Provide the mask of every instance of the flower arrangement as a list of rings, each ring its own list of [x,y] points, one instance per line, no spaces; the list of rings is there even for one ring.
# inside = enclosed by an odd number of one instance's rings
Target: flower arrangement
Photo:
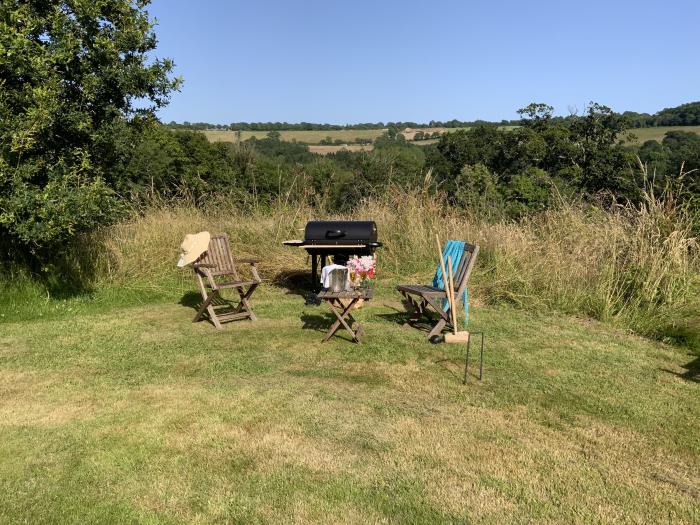
[[[358,286],[365,287],[369,286],[369,280],[374,278],[376,269],[376,255],[372,256],[364,256],[360,257],[356,256],[352,256],[347,262],[347,266],[349,270],[351,284],[356,287]]]

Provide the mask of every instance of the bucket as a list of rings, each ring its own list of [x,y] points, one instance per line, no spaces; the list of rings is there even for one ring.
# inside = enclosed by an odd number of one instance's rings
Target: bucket
[[[345,291],[348,277],[348,269],[335,269],[330,272],[329,277],[329,290],[335,293]]]

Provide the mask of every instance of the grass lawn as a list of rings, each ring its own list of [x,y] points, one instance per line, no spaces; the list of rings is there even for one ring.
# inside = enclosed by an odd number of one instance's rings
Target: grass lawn
[[[0,523],[177,522],[411,523],[465,522],[486,523],[700,522],[700,386],[696,357],[685,350],[648,341],[587,320],[493,307],[472,308],[472,329],[486,331],[485,378],[462,386],[461,347],[428,344],[423,333],[401,326],[398,297],[388,287],[356,315],[365,325],[366,343],[351,344],[344,333],[323,345],[320,341],[332,315],[326,307],[304,306],[301,296],[268,286],[253,298],[259,322],[235,322],[219,332],[206,322],[192,324],[193,309],[174,296],[157,303],[90,310],[89,304],[31,320],[12,320],[0,325]]]

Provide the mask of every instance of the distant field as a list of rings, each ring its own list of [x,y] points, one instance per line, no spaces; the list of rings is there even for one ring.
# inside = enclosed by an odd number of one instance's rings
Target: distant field
[[[295,130],[287,131],[280,131],[281,140],[302,142],[310,144],[319,144],[321,140],[330,137],[333,141],[338,140],[345,142],[352,142],[356,139],[367,139],[374,140],[383,134],[386,130],[382,129],[372,129],[370,130],[343,130],[321,131],[299,131]],[[231,131],[203,131],[210,142],[237,142],[237,132]],[[268,131],[240,131],[240,138],[244,141],[253,137],[260,139],[266,138]]]
[[[320,131],[280,131],[281,140],[302,142],[309,144],[320,144],[321,140],[329,138],[333,141],[340,140],[346,143],[351,143],[358,139],[367,139],[374,140],[382,135],[387,129],[372,129],[370,130],[342,130]],[[208,130],[203,132],[210,142],[238,142],[238,132],[230,131]],[[254,137],[261,139],[266,137],[269,131],[240,131],[240,140],[244,141]],[[441,133],[455,131],[459,129],[471,129],[469,128],[428,128],[430,133],[437,131]],[[407,132],[403,132],[407,139],[411,141],[416,132],[425,130],[417,128]],[[435,143],[436,138],[422,141],[416,141],[416,144],[425,145]],[[501,129],[513,130],[518,126],[502,126]]]
[[[373,140],[381,136],[385,129],[374,129],[370,130],[343,130],[321,131],[280,131],[281,140],[301,142],[317,146],[321,140],[328,138],[334,141],[339,140],[350,145],[357,139],[368,139]],[[656,140],[660,142],[668,131],[688,131],[700,134],[700,126],[674,126],[670,127],[662,127],[642,128],[631,130],[636,137],[631,143],[641,144],[648,140]],[[237,142],[237,132],[212,130],[203,132],[210,142]],[[254,137],[261,139],[265,138],[269,131],[240,131],[240,138],[244,141]],[[334,145],[315,148],[311,150],[316,153],[325,154],[338,150],[342,148]],[[450,132],[459,129],[470,129],[468,128],[431,128],[431,131]],[[436,139],[414,141],[418,145],[426,145],[435,143]],[[512,130],[517,126],[505,126],[500,129]],[[360,151],[353,146],[345,148],[351,151]],[[408,138],[412,138],[412,132]]]
[[[637,138],[632,142],[636,144],[642,144],[649,140],[655,140],[659,142],[663,140],[665,134],[670,131],[684,131],[693,132],[700,135],[700,126],[672,126],[668,127],[657,127],[633,129],[632,132]]]
[[[325,155],[333,153],[337,153],[338,151],[345,150],[353,152],[364,151],[370,151],[373,149],[373,145],[349,144],[345,144],[341,145],[309,145],[308,149],[312,153],[323,155]]]

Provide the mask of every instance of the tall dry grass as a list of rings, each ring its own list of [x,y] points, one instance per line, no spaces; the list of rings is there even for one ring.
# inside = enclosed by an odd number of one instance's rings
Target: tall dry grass
[[[507,221],[487,222],[456,211],[425,191],[407,192],[396,189],[379,198],[368,200],[351,213],[337,218],[376,220],[384,246],[379,253],[382,278],[389,280],[426,281],[436,265],[435,237],[465,239],[482,246],[474,276],[471,297],[482,303],[505,301],[533,310],[549,309],[590,316],[654,337],[683,337],[700,333],[700,254],[687,217],[673,205],[672,195],[648,195],[640,206],[618,206],[608,210],[569,203],[517,223]],[[281,201],[272,209],[243,211],[233,206],[219,205],[208,210],[192,206],[158,206],[110,228],[86,245],[90,254],[98,256],[98,281],[158,289],[175,285],[191,286],[191,275],[174,267],[180,242],[186,233],[204,230],[227,233],[239,255],[260,257],[262,273],[270,282],[285,272],[305,268],[304,251],[281,246],[284,239],[303,237],[303,227],[308,220],[330,217],[325,211]]]

